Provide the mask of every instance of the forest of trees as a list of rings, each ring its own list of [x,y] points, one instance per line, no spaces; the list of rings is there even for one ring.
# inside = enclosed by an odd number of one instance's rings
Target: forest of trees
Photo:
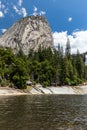
[[[40,46],[37,53],[32,50],[28,52],[30,53],[27,56],[23,54],[22,50],[20,49],[19,53],[16,55],[14,55],[14,54],[10,48],[5,48],[0,47],[0,86],[6,86],[8,85],[12,87],[12,86],[16,86],[17,88],[22,89],[26,88],[26,81],[29,80],[33,82],[35,85],[35,83],[39,83],[43,85],[43,87],[54,85],[56,86],[59,85],[73,85],[71,86],[77,85],[86,81],[87,79],[87,67],[85,64],[84,59],[84,55],[80,55],[79,51],[77,49],[77,54],[71,55],[71,51],[70,42],[68,38],[66,45],[66,48],[64,52],[63,47],[58,44],[58,48],[56,49],[46,48],[48,49],[42,49]]]

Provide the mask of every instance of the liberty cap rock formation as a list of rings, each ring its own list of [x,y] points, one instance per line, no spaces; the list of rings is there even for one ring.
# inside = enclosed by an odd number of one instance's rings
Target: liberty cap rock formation
[[[52,35],[50,26],[49,25],[49,24],[44,16],[29,16],[27,17],[22,19],[17,22],[11,27],[2,35],[1,34],[0,41],[0,46],[7,47],[13,48],[12,49],[15,54],[21,49],[23,52],[23,53],[27,55],[29,51],[29,50],[34,49],[32,50],[37,51],[40,45],[42,48],[46,48],[50,47],[52,48],[54,47]]]

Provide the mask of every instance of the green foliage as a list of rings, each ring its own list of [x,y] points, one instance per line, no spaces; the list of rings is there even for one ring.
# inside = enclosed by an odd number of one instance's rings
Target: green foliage
[[[22,50],[19,50],[19,53],[16,55],[15,56],[10,48],[5,48],[4,50],[1,46],[0,49],[0,86],[7,86],[5,85],[13,86],[13,85],[20,89],[24,89],[28,86],[26,86],[26,82],[27,80],[31,80],[33,83],[34,84],[39,83],[43,85],[43,87],[50,86],[53,84],[58,85],[77,85],[87,80],[87,68],[84,63],[83,59],[79,53],[78,51],[77,54],[75,56],[71,55],[71,51],[70,42],[68,38],[65,51],[65,53],[64,55],[63,47],[60,46],[60,44],[58,44],[58,50],[55,49],[51,50],[51,48],[44,48],[39,47],[39,51],[35,52],[31,50],[27,56],[23,54]],[[9,80],[9,84],[8,82]]]
[[[1,46],[0,51],[0,74],[1,86],[5,86],[9,85],[8,86],[12,84],[7,84],[7,81],[10,81],[10,83],[14,84],[15,87],[15,85],[19,88],[24,88],[26,87],[27,73],[26,64],[23,59],[19,57],[18,59],[13,53],[11,49],[9,48],[3,49]]]
[[[76,64],[76,68],[77,70],[78,76],[81,80],[84,76],[84,74],[85,66],[81,56],[78,50],[77,49],[77,53]]]
[[[71,85],[71,80],[70,79],[66,77],[64,82],[65,82],[66,85]]]
[[[16,86],[20,89],[25,89],[27,87],[26,82],[26,78],[24,76],[14,75],[12,79],[13,82],[15,86]]]
[[[22,88],[26,88],[26,81],[28,76],[25,62],[24,63],[23,59],[19,58],[16,58],[15,63],[14,61],[15,65],[12,72],[11,72],[10,76],[12,76],[9,78],[13,81],[14,85],[15,85],[19,88],[24,89]]]
[[[51,85],[50,84],[50,83],[46,81],[45,80],[42,84],[44,88]]]

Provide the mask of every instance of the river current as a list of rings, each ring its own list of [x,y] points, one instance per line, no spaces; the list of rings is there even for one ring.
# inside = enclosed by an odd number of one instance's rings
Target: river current
[[[87,95],[77,95],[79,96],[73,95],[33,95],[29,96],[0,96],[0,130],[87,130]]]

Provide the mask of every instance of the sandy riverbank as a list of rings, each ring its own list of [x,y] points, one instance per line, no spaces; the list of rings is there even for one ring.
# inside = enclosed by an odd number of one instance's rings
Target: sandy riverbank
[[[36,95],[41,94],[68,94],[73,95],[71,94],[79,95],[83,95],[87,94],[87,85],[83,85],[85,86],[66,86],[58,87],[60,86],[56,87],[51,87],[53,86],[45,88],[41,87],[31,87],[31,89],[29,91],[25,90],[16,89],[7,87],[0,87],[0,96],[7,95],[14,95],[12,96],[17,95],[31,95],[38,94]]]
[[[5,95],[3,96],[8,95],[14,95],[12,96],[17,95],[27,95],[29,93],[27,93],[23,90],[16,89],[14,88],[4,87],[0,87],[0,96],[1,96]]]

